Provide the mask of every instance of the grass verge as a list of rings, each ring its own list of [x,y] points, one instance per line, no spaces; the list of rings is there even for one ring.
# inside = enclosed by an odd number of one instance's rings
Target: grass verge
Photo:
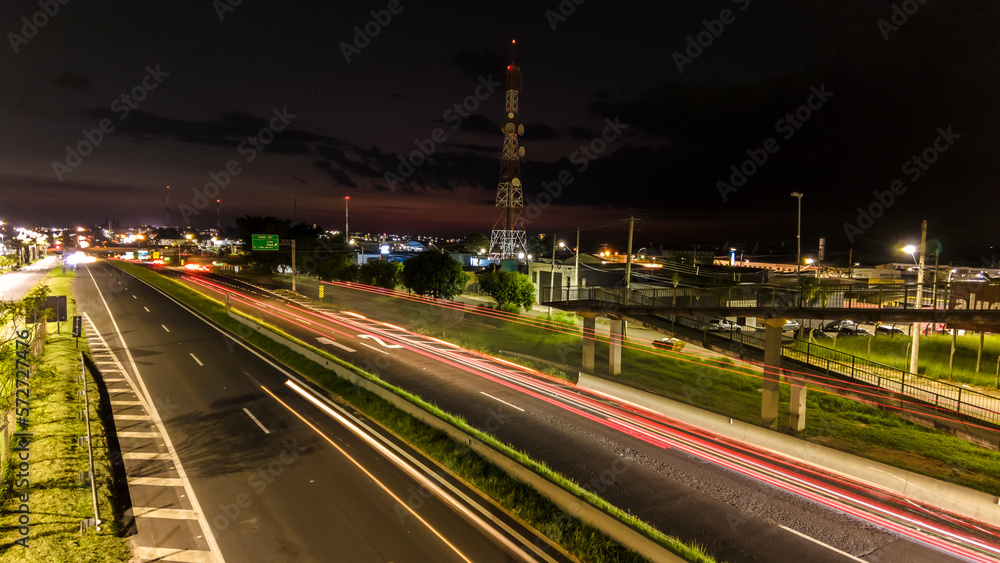
[[[505,472],[440,431],[434,429],[395,408],[374,394],[338,377],[332,372],[258,333],[253,332],[227,314],[222,304],[173,280],[132,264],[116,262],[112,264],[151,284],[192,307],[211,320],[332,393],[335,400],[344,401],[390,430],[484,492],[509,511],[557,542],[569,552],[584,561],[634,561],[643,559],[596,529],[561,511],[548,499],[526,484],[511,477]],[[412,394],[389,384],[360,368],[287,335],[281,334],[286,338],[319,354],[363,376],[444,420],[571,492],[583,501],[593,505],[645,534],[669,550],[690,561],[709,562],[715,561],[698,546],[692,546],[666,535],[522,453],[469,425],[462,419],[450,414]],[[281,335],[275,327],[267,328]]]
[[[78,475],[89,470],[86,445],[78,445],[77,438],[86,434],[85,423],[77,417],[84,406],[76,392],[82,388],[77,378],[80,372],[79,354],[68,323],[63,323],[60,334],[56,334],[56,323],[49,323],[47,343],[42,357],[34,359],[30,379],[30,406],[29,425],[22,430],[33,434],[28,447],[28,487],[15,486],[13,476],[25,468],[6,467],[3,477],[4,502],[0,530],[0,562],[71,562],[84,561],[103,562],[126,561],[132,556],[128,540],[119,537],[120,531],[113,517],[110,469],[103,428],[98,417],[97,386],[87,378],[99,506],[104,524],[100,533],[91,528],[83,536],[79,532],[81,520],[93,517],[91,489],[79,483]],[[70,286],[75,272],[53,272],[49,280],[52,295],[71,295]],[[26,548],[13,542],[23,537],[17,528],[20,515],[15,513],[24,504],[28,505],[29,524]],[[67,301],[69,315],[75,314],[75,304],[70,296]],[[21,494],[28,494],[24,503]]]

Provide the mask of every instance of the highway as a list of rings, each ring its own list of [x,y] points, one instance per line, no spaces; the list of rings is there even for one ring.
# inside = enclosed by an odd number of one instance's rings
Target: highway
[[[701,544],[721,560],[738,561],[798,560],[807,561],[996,561],[1000,552],[997,531],[871,488],[823,470],[720,439],[662,417],[583,392],[539,374],[379,321],[378,299],[342,298],[352,309],[319,312],[281,300],[231,278],[212,276],[185,276],[189,283],[218,298],[229,292],[234,307],[252,313],[306,341],[313,342],[450,411],[538,459],[669,534]]]
[[[49,256],[35,263],[7,273],[0,275],[0,300],[7,301],[15,301],[22,298],[36,285],[40,282],[51,269],[57,265],[58,261],[56,257]]]
[[[215,560],[244,561],[276,560],[303,561],[564,561],[568,558],[442,472],[408,447],[357,419],[356,414],[309,392],[309,386],[216,330],[159,292],[103,263],[81,266],[74,289],[79,309],[90,317],[137,389],[135,400],[116,403],[150,405],[152,421],[141,420],[144,415],[125,415],[126,422],[146,425],[136,431],[120,432],[140,540],[154,537],[159,549],[185,534],[196,536],[194,542],[177,540],[176,546]],[[163,426],[163,443],[141,442],[156,435],[156,422]],[[460,500],[448,487],[456,487],[472,499]],[[147,458],[146,466],[130,459]]]

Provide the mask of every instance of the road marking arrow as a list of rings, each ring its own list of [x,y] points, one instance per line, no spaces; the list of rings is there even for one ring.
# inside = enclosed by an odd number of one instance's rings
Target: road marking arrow
[[[379,338],[371,335],[362,334],[357,337],[361,338],[373,340],[377,342],[381,345],[386,348],[402,348],[402,345],[388,344]]]

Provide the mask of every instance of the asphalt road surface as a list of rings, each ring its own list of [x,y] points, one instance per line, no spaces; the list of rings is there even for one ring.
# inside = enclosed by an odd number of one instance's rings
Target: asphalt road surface
[[[139,528],[169,525],[167,520],[189,518],[189,528],[201,523],[207,549],[229,561],[456,561],[567,560],[562,555],[501,514],[503,525],[497,525],[477,507],[461,503],[458,509],[434,488],[446,489],[424,471],[393,461],[395,447],[413,456],[413,451],[385,437],[371,437],[369,430],[351,431],[350,412],[335,412],[334,406],[296,389],[289,376],[279,368],[237,344],[155,290],[104,264],[82,266],[74,288],[79,309],[90,317],[140,388],[140,399],[153,407],[182,466],[158,468],[173,476],[161,481],[145,476],[141,486],[131,487],[134,497],[172,499],[137,519]],[[175,479],[186,479],[195,498],[187,499]],[[166,489],[158,496],[139,490],[160,484]]]
[[[256,288],[228,278],[197,276],[190,279],[217,298],[228,291],[235,307],[245,309],[305,341],[312,342],[436,404],[554,468],[667,533],[706,546],[709,552],[725,561],[807,561],[934,562],[995,559],[997,532],[958,520],[939,532],[952,517],[927,507],[909,507],[905,499],[889,498],[814,467],[796,466],[762,451],[727,444],[723,454],[704,452],[719,449],[717,438],[632,413],[618,405],[603,405],[559,383],[526,382],[501,366],[379,320],[380,308],[377,300],[339,296],[339,301],[350,303],[350,310],[329,310],[322,315],[278,300]],[[832,496],[820,491],[834,485],[839,489]]]

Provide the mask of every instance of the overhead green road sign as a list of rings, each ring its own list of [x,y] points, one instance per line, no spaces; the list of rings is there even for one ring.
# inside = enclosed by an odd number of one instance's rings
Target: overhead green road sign
[[[279,235],[275,234],[252,234],[252,250],[279,250]]]

